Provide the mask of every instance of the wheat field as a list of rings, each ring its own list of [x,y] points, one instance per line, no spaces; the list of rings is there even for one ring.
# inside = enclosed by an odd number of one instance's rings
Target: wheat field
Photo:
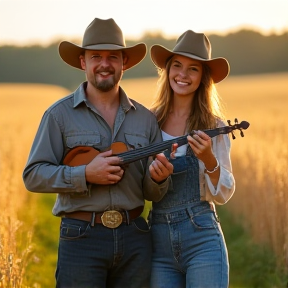
[[[288,193],[288,181],[286,175],[288,168],[288,129],[286,124],[287,120],[288,96],[288,74],[283,72],[278,74],[235,77],[229,77],[217,86],[220,95],[226,104],[227,116],[233,123],[236,117],[240,123],[243,119],[249,122],[250,126],[244,133],[244,138],[235,130],[236,139],[232,140],[232,158],[233,170],[236,181],[236,191],[233,197],[227,205],[233,216],[241,221],[256,243],[263,243],[271,248],[278,257],[279,265],[288,265]],[[27,192],[22,181],[22,173],[35,134],[43,113],[48,106],[69,93],[66,89],[52,85],[30,84],[0,84],[0,189],[0,287],[28,287],[23,281],[26,269],[32,259],[33,241],[33,229],[38,217],[33,217],[36,201],[33,193]],[[122,80],[122,86],[129,96],[149,107],[156,88],[157,78],[148,78],[133,80]]]
[[[22,179],[22,174],[35,133],[45,108],[50,105],[57,99],[66,95],[68,91],[60,87],[46,85],[26,84],[0,84],[0,133],[1,137],[0,148],[0,258],[0,287],[26,287],[23,282],[26,269],[32,256],[33,244],[33,230],[35,223],[35,219],[33,216],[33,208],[36,204],[32,193],[28,193],[25,189]]]

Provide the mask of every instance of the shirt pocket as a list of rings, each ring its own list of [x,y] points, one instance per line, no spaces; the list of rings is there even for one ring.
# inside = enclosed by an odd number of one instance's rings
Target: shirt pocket
[[[143,161],[140,161],[143,170],[145,165],[146,167],[146,162],[141,163],[143,162],[146,157],[151,156],[147,154],[147,152],[144,147],[148,146],[150,144],[148,139],[144,136],[140,135],[130,134],[125,133],[124,135],[126,144],[128,149],[128,151],[122,155],[124,163],[126,161],[130,161],[134,162],[138,159]],[[142,152],[140,152],[136,150],[141,148],[144,148],[144,152],[143,150],[140,151]]]
[[[69,149],[71,149],[78,146],[82,146],[99,147],[99,146],[101,142],[101,138],[100,134],[96,133],[93,131],[82,131],[76,133],[70,134],[66,136],[66,144]]]
[[[130,150],[131,149],[136,149],[144,147],[149,145],[149,139],[148,139],[144,136],[140,135],[130,134],[125,133],[125,140]]]
[[[96,133],[93,131],[82,131],[66,135],[66,146],[65,156],[62,161],[65,165],[72,166],[78,166],[87,164],[95,157],[96,157],[100,150],[101,146],[101,139],[100,134]]]

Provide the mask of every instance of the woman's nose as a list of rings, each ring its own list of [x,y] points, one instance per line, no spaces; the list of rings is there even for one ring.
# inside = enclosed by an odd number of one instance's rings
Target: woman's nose
[[[186,69],[182,69],[179,71],[179,75],[184,78],[187,76],[187,70]]]

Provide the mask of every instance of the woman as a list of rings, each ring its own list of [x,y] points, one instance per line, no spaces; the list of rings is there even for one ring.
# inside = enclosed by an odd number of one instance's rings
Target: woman
[[[229,277],[229,267],[227,250],[223,234],[215,210],[215,204],[225,204],[234,193],[235,183],[232,173],[230,154],[230,140],[228,135],[224,134],[211,138],[201,130],[218,128],[225,125],[219,98],[214,84],[226,78],[229,73],[229,62],[224,58],[211,59],[211,45],[208,38],[203,34],[188,30],[179,37],[172,52],[161,45],[152,45],[151,50],[151,59],[158,68],[160,77],[157,94],[151,109],[156,115],[162,131],[163,140],[167,140],[191,133],[187,138],[188,143],[178,147],[176,151],[171,153],[171,161],[174,167],[171,184],[167,193],[160,202],[154,203],[151,218],[153,241],[153,265],[151,281],[151,288],[165,288],[198,287],[205,288],[228,287]]]

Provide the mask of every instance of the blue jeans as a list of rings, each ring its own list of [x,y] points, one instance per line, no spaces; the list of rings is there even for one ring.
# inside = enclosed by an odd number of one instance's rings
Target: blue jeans
[[[153,213],[152,220],[153,256],[151,282],[151,288],[224,288],[228,287],[229,268],[226,245],[221,228],[216,215],[214,211],[212,211],[208,202],[199,202],[180,210],[171,211],[167,213]]]
[[[128,225],[124,223],[115,229],[111,229],[97,223],[93,228],[89,222],[67,218],[62,218],[60,230],[60,237],[56,275],[57,288],[135,288],[148,288],[150,282],[152,246],[151,239],[151,233],[149,227],[144,219],[140,217],[133,221]]]

